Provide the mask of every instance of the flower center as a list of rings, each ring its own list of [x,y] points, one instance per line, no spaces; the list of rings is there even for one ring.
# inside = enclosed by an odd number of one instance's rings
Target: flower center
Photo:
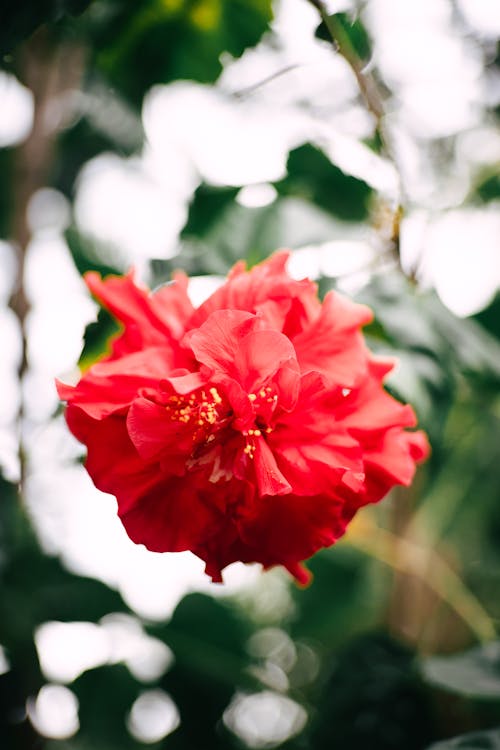
[[[175,394],[168,398],[165,408],[171,420],[186,425],[192,435],[192,440],[197,443],[201,440],[208,442],[214,438],[211,434],[215,424],[221,421],[220,407],[224,401],[215,387],[211,387],[207,391],[203,390],[191,393],[187,396]]]

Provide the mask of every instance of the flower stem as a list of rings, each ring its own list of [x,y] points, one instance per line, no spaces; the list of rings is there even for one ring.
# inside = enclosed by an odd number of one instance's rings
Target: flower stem
[[[375,118],[376,128],[382,142],[386,146],[383,130],[384,105],[378,87],[372,75],[366,71],[366,63],[360,59],[341,23],[335,15],[329,15],[322,0],[308,0],[312,5],[316,7],[337,51],[342,55],[353,71],[361,94],[367,108]]]
[[[403,214],[403,208],[402,204],[404,192],[400,171],[390,135],[387,130],[385,119],[385,112],[383,99],[374,76],[367,69],[367,63],[360,58],[342,24],[335,14],[329,14],[322,0],[308,0],[317,10],[330,36],[334,48],[347,62],[355,76],[359,91],[365,106],[375,120],[375,132],[379,139],[383,153],[395,168],[398,181],[398,196],[392,209],[391,235],[388,241],[390,251],[401,271],[405,273],[401,265],[400,248],[400,221]],[[414,280],[411,274],[409,279]]]
[[[496,639],[496,629],[492,619],[480,602],[466,586],[454,570],[434,550],[426,548],[406,539],[402,538],[366,519],[354,523],[346,540],[354,547],[400,572],[414,576],[428,585],[462,620],[481,643]]]

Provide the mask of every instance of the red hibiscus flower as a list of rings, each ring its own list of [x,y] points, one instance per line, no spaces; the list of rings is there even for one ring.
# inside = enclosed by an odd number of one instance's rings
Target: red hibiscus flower
[[[222,569],[234,561],[259,562],[266,568],[282,564],[302,583],[309,578],[301,563],[319,549],[337,541],[360,506],[378,501],[396,484],[409,485],[417,463],[428,454],[425,434],[404,429],[416,425],[412,407],[399,403],[385,391],[381,382],[393,364],[376,358],[367,349],[359,328],[373,317],[369,309],[330,291],[321,304],[313,282],[291,280],[285,269],[287,253],[279,253],[248,272],[239,262],[221,287],[203,304],[194,310],[186,293],[187,278],[181,274],[153,294],[135,283],[132,275],[102,279],[95,273],[86,274],[87,287],[123,326],[108,355],[89,368],[75,387],[58,383],[59,396],[68,402],[66,417],[70,430],[88,449],[86,467],[97,488],[117,496],[119,515],[131,540],[157,552],[190,550],[206,562],[206,573],[220,582]]]

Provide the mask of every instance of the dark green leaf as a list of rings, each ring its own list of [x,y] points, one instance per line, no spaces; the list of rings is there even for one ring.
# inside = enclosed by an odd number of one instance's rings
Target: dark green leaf
[[[500,696],[500,641],[495,641],[461,654],[443,657],[431,657],[423,661],[422,666],[423,674],[427,681],[442,689],[468,697],[499,700]]]
[[[360,60],[364,61],[369,59],[371,55],[371,45],[369,36],[363,24],[359,18],[353,19],[346,13],[336,13],[330,17],[334,22],[342,35],[348,40],[350,46],[354,51]],[[328,41],[332,41],[331,34],[323,21],[318,27],[316,31],[316,36],[321,39]],[[338,37],[336,41],[342,41]]]
[[[110,353],[110,344],[111,340],[120,330],[120,326],[107,310],[100,308],[98,314],[97,320],[87,325],[84,334],[84,344],[78,364],[81,369],[85,370],[106,353]]]
[[[175,700],[182,718],[181,725],[169,742],[174,750],[186,750],[190,748],[221,750],[234,746],[232,740],[223,729],[221,720],[223,712],[234,694],[235,687],[246,688],[256,687],[256,681],[247,672],[249,661],[245,646],[250,632],[249,626],[228,604],[201,594],[190,594],[182,600],[175,611],[170,623],[160,626],[151,626],[148,631],[169,645],[175,656],[175,664],[162,679],[161,685]]]
[[[238,188],[230,187],[217,187],[201,184],[195,192],[189,208],[188,218],[180,236],[188,238],[193,235],[204,236],[219,219],[221,214],[226,207],[233,202],[238,192]]]
[[[0,9],[0,56],[12,51],[17,44],[29,36],[43,23],[54,23],[69,15],[76,15],[84,11],[92,0],[23,0],[23,2],[16,2],[16,0],[3,0]]]
[[[374,622],[378,614],[378,609],[382,598],[373,581],[367,578],[368,566],[365,558],[351,549],[340,544],[330,551],[324,551],[307,561],[307,566],[313,575],[313,583],[306,588],[293,587],[291,592],[295,603],[296,614],[291,625],[291,633],[295,639],[312,639],[327,649],[335,645],[344,643],[347,633],[352,634]]]
[[[220,682],[227,685],[235,683],[242,679],[244,670],[248,662],[245,645],[249,632],[248,626],[229,605],[202,594],[189,594],[181,601],[168,625],[150,626],[149,632],[169,645],[176,657],[176,662],[184,669],[197,674],[199,680],[207,680],[213,683]]]
[[[433,744],[426,749],[429,750],[500,750],[500,728],[499,730],[476,732],[470,733],[456,737]]]
[[[157,282],[166,279],[172,267],[182,267],[190,274],[225,274],[236,261],[243,259],[251,266],[268,257],[272,252],[281,247],[295,248],[310,244],[324,242],[342,234],[342,227],[330,215],[313,204],[301,199],[289,197],[278,199],[269,205],[257,208],[248,208],[235,202],[229,203],[222,207],[217,221],[211,224],[203,236],[184,237],[181,255],[166,264],[165,274],[158,273]],[[160,272],[161,261],[157,265],[157,272]]]
[[[500,340],[500,293],[498,293],[489,305],[474,316],[474,320],[480,324],[485,329],[498,340]]]
[[[94,238],[82,234],[74,225],[66,230],[65,236],[74,264],[81,275],[89,271],[96,271],[103,276],[121,274],[125,271],[117,249],[111,245],[103,243]]]
[[[472,197],[480,200],[480,202],[485,203],[500,199],[500,174],[494,173],[483,177],[476,186]]]
[[[13,206],[13,196],[11,190],[4,189],[0,191],[0,238],[7,238],[10,230],[11,213]],[[0,179],[5,186],[11,183],[13,170],[13,149],[0,148]]]
[[[318,712],[312,728],[312,738],[311,747],[315,750],[329,750],[336,747],[352,750],[419,750],[434,736],[432,716],[427,697],[416,671],[413,652],[383,633],[374,633],[355,639],[339,654],[335,656],[329,677],[323,687],[317,703]]]
[[[147,90],[155,83],[165,83],[174,79],[192,79],[204,82],[214,82],[222,70],[221,56],[225,51],[238,58],[247,47],[256,45],[272,18],[271,0],[179,0],[175,2],[163,2],[159,0],[147,0],[141,3],[131,2],[109,5],[107,14],[95,18],[94,48],[97,53],[97,64],[114,86],[139,107]]]
[[[287,164],[287,177],[274,185],[281,195],[301,198],[312,202],[337,217],[347,221],[362,221],[368,217],[370,200],[373,192],[369,185],[364,181],[345,173],[328,159],[322,151],[310,144],[306,144],[290,152]]]
[[[77,736],[69,742],[71,750],[138,750],[145,747],[138,742],[129,734],[126,724],[127,717],[134,701],[140,693],[139,685],[125,666],[118,664],[98,668],[84,672],[71,686],[78,699],[81,729]],[[155,742],[152,748],[159,747]]]
[[[75,180],[80,170],[85,163],[105,151],[112,151],[124,156],[130,156],[141,148],[143,141],[143,130],[139,119],[117,96],[112,90],[94,86],[85,93],[84,115],[73,125],[62,132],[58,139],[49,179],[50,184],[61,191],[70,198],[73,198]]]

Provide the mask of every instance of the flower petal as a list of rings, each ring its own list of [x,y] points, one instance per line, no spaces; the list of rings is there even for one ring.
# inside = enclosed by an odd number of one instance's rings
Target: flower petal
[[[120,358],[98,362],[89,369],[76,386],[67,385],[61,382],[57,383],[59,397],[79,407],[94,419],[102,419],[129,406],[140,390],[149,387],[157,388],[161,380],[165,378],[172,368],[173,361],[172,350],[162,347],[151,347],[151,348],[129,354]]]
[[[292,332],[289,328],[295,333],[308,325],[317,315],[320,309],[316,285],[308,279],[297,281],[290,278],[285,269],[289,255],[289,251],[279,251],[265,261],[253,267],[250,271],[246,272],[244,263],[238,262],[229,274],[227,283],[214,292],[195,312],[188,323],[190,328],[198,327],[215,311],[223,309],[243,310],[253,313],[261,312],[269,324],[288,335]]]
[[[292,344],[285,336],[276,331],[263,328],[264,322],[256,316],[241,311],[229,310],[215,311],[197,330],[189,334],[186,340],[190,345],[197,360],[218,374],[222,374],[238,382],[247,393],[253,392],[275,375],[281,366],[295,360],[295,352]]]
[[[365,376],[367,369],[367,351],[359,327],[372,319],[372,314],[369,308],[351,302],[332,290],[325,297],[321,311],[314,322],[305,330],[293,339],[294,345],[302,372],[313,371],[322,373],[337,385],[350,388],[355,386]]]
[[[169,478],[159,481],[140,497],[132,506],[123,510],[119,507],[119,514],[129,536],[136,544],[144,544],[149,550],[157,552],[194,550],[204,539],[215,533],[221,522],[221,515],[215,504],[210,503],[205,496],[210,494],[199,487],[194,481],[190,481],[183,478]]]
[[[84,275],[89,290],[110,313],[125,326],[124,333],[114,341],[112,357],[120,356],[128,352],[136,351],[144,347],[171,344],[179,340],[185,331],[185,325],[194,310],[187,295],[187,279],[182,275],[178,275],[173,283],[162,287],[157,293],[153,294],[147,289],[137,285],[132,271],[124,277],[110,276],[103,280],[97,272],[90,272]]]
[[[263,438],[255,440],[255,451],[253,460],[258,491],[261,496],[266,495],[283,495],[291,492],[292,488],[290,484],[279,469],[273,454],[271,450]]]

